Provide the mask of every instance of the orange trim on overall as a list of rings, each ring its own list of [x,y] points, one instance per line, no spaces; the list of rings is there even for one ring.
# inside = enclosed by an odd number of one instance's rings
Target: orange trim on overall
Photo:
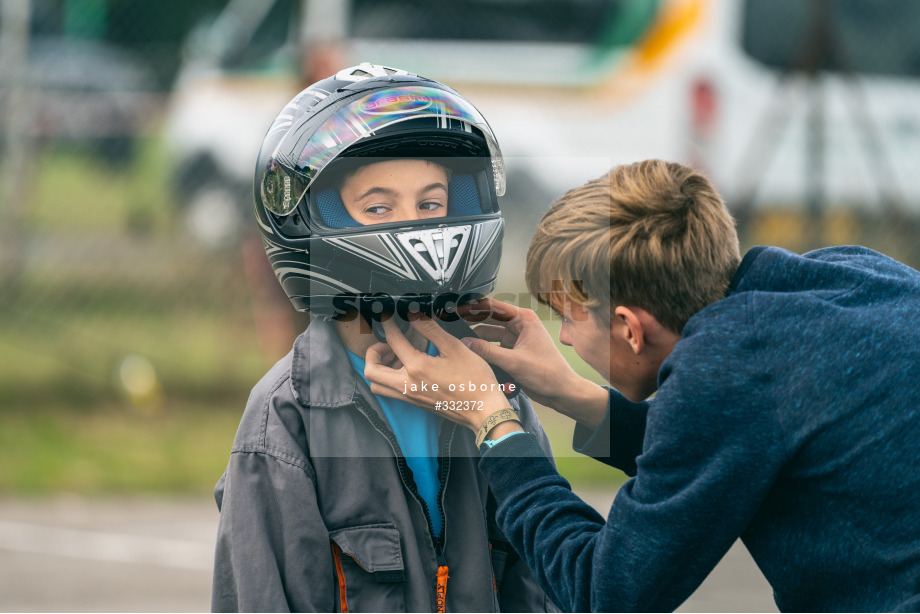
[[[339,593],[340,611],[347,614],[349,612],[347,603],[346,592],[346,582],[341,561],[341,549],[335,542],[331,542],[337,579],[338,589]]]
[[[439,613],[446,613],[446,599],[448,572],[448,567],[445,565],[440,565],[437,571],[437,599],[436,603],[437,607],[436,611]]]

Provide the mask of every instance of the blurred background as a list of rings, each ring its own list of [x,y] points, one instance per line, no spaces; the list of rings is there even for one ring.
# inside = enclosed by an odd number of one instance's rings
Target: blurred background
[[[66,542],[83,554],[100,548],[79,530],[139,532],[124,514],[150,529],[135,548],[193,562],[163,581],[170,591],[133,576],[120,582],[137,596],[153,590],[160,600],[131,603],[78,581],[55,602],[42,587],[30,589],[19,579],[56,569],[44,559],[1,559],[0,609],[207,610],[209,543],[217,517],[209,494],[227,462],[232,439],[251,387],[289,348],[308,320],[292,311],[269,268],[250,213],[253,165],[265,129],[288,100],[307,84],[362,61],[395,66],[446,82],[468,97],[490,121],[506,156],[509,188],[501,204],[507,220],[504,264],[497,291],[527,298],[522,279],[526,245],[541,215],[559,194],[616,164],[654,157],[685,162],[711,175],[738,220],[744,247],[768,243],[799,251],[832,244],[864,244],[917,267],[920,262],[920,55],[920,3],[910,0],[199,0],[0,0],[0,550],[40,553]],[[571,453],[571,423],[543,412],[563,472],[579,490],[611,492],[625,477]],[[766,610],[772,603],[715,600],[695,607]],[[154,567],[160,563],[127,555],[99,559]],[[29,543],[30,520],[75,534],[41,531]],[[184,588],[204,600],[170,602]],[[184,569],[205,575],[193,581]]]

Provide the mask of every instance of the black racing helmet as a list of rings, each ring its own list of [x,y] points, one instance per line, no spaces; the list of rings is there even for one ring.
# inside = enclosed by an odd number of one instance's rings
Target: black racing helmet
[[[309,86],[288,103],[272,124],[264,138],[255,169],[254,188],[255,213],[272,268],[295,308],[322,317],[341,315],[353,307],[365,315],[404,309],[440,315],[493,290],[500,263],[503,225],[497,198],[505,192],[505,173],[500,148],[488,123],[470,102],[446,85],[397,69],[363,63]],[[339,192],[340,178],[358,165],[393,159],[423,159],[446,167],[449,178],[447,216],[362,226],[347,213]]]

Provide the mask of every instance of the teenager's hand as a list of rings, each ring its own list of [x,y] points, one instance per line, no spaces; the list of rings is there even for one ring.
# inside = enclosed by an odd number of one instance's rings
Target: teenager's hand
[[[531,399],[576,419],[592,427],[600,423],[606,411],[608,394],[603,388],[578,375],[566,361],[535,312],[492,299],[485,298],[477,302],[460,307],[457,312],[469,322],[482,322],[474,329],[481,339],[463,339],[469,348],[486,361],[507,371],[518,383]]]
[[[468,321],[483,322],[474,329],[481,339],[464,339],[470,349],[486,361],[502,368],[515,378],[530,398],[545,405],[554,406],[560,394],[573,385],[580,378],[562,356],[551,337],[534,311],[517,307],[492,299],[486,298],[458,309],[458,313]]]
[[[502,392],[490,366],[481,358],[467,348],[464,343],[452,336],[430,319],[423,317],[411,322],[413,328],[437,347],[439,356],[430,356],[414,347],[391,320],[382,322],[388,339],[386,344],[376,344],[367,350],[364,376],[370,381],[372,393],[410,402],[476,431],[489,415],[510,405]]]

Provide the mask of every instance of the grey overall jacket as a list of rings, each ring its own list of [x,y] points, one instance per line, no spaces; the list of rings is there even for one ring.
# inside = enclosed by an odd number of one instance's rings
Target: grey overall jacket
[[[375,611],[379,612],[424,611],[557,611],[536,583],[529,569],[510,547],[494,521],[494,499],[477,467],[480,455],[471,432],[444,419],[439,433],[439,509],[429,509],[417,491],[412,473],[374,395],[349,362],[344,346],[330,323],[316,320],[297,339],[292,350],[254,387],[238,430],[227,469],[214,489],[220,513],[212,591],[212,611]],[[513,402],[527,431],[535,434],[550,457],[549,444],[528,400],[520,394]],[[441,514],[444,529],[438,539],[432,537],[431,514]]]

